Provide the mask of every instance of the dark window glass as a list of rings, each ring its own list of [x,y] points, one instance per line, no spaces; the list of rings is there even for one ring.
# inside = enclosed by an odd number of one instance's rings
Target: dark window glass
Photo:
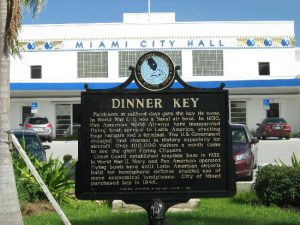
[[[264,120],[263,123],[263,124],[278,123],[287,123],[285,119],[279,118],[268,118]]]
[[[46,158],[44,150],[43,150],[39,140],[38,141],[38,136],[34,135],[23,134],[19,133],[15,133],[15,135],[21,145],[25,144],[25,150],[30,154],[28,155],[34,156],[39,160],[46,160]],[[25,143],[22,142],[24,141]]]
[[[24,122],[27,117],[30,117],[34,115],[31,113],[31,106],[23,106],[22,109],[22,124]]]
[[[268,62],[259,62],[259,75],[270,75],[270,63]]]
[[[271,109],[267,110],[267,118],[277,117],[278,119],[279,115],[279,103],[272,103],[270,104],[270,108]]]
[[[236,124],[246,124],[246,101],[231,101],[231,123]]]
[[[47,124],[48,123],[48,119],[46,118],[30,118],[29,121],[30,124]]]
[[[31,66],[31,79],[41,79],[42,77],[42,66]]]
[[[235,143],[245,144],[247,143],[247,139],[245,131],[241,129],[234,129],[233,127],[232,132],[232,142]],[[238,150],[240,150],[239,148]]]

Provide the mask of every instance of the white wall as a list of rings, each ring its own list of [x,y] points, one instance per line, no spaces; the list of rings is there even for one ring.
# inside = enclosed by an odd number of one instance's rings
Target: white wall
[[[12,99],[11,102],[11,117],[10,119],[11,129],[20,129],[19,123],[23,123],[22,118],[22,107],[25,106],[31,106],[32,102],[37,102],[38,104],[38,111],[37,115],[40,116],[44,116],[48,117],[48,118],[53,125],[55,125],[55,104],[50,100],[52,99],[43,99],[39,100],[33,99],[17,99],[19,100]]]
[[[269,99],[271,103],[279,103],[279,111],[280,117],[286,119],[288,123],[292,124],[292,132],[300,132],[300,106],[299,95],[295,96],[279,96],[275,97],[269,96],[254,96],[251,98],[244,99],[248,102],[246,103],[247,107],[247,125],[250,130],[256,130],[256,123],[260,123],[267,116],[266,111],[263,107],[263,99]]]
[[[246,36],[294,36],[294,21],[223,21],[205,22],[188,22],[166,23],[140,23],[128,24],[124,23],[72,24],[64,24],[24,25],[22,27],[22,31],[20,34],[20,39],[29,40],[57,39],[78,38],[105,38],[118,37],[122,38],[129,37],[161,37],[192,36],[236,36],[241,37]]]
[[[295,59],[296,63],[295,67],[296,75],[299,79],[300,77],[300,48],[298,47],[299,48],[295,48]]]
[[[108,51],[108,78],[77,78],[77,52],[62,52],[27,52],[22,54],[24,58],[20,59],[13,59],[11,63],[11,82],[119,82],[125,79],[119,78],[118,63],[118,51]],[[295,77],[295,70],[296,66],[295,62],[294,49],[240,49],[238,50],[224,50],[224,76],[211,76],[208,80],[245,80],[287,78],[291,78]],[[190,81],[199,81],[203,80],[207,81],[208,77],[193,77],[192,72],[192,50],[182,50],[182,73],[183,77]],[[42,65],[42,79],[30,79],[30,65]],[[270,62],[270,76],[259,76],[258,67],[258,62]]]
[[[75,24],[43,25],[26,25],[22,26],[22,31],[19,38],[21,42],[35,41],[40,44],[46,41],[51,40],[61,42],[61,48],[64,49],[65,42],[75,40],[83,40],[87,41],[92,40],[123,40],[127,38],[136,39],[147,40],[151,43],[152,40],[159,41],[163,39],[180,41],[180,39],[198,39],[221,38],[245,39],[243,44],[248,37],[286,37],[290,38],[294,36],[294,21],[252,21],[180,22],[157,23],[153,22],[141,23],[138,19],[136,23]],[[11,65],[11,82],[104,82],[119,82],[125,80],[118,77],[118,49],[109,52],[108,56],[109,60],[108,78],[88,79],[81,79],[77,78],[77,51],[69,51],[61,50],[37,52],[22,52],[22,60],[12,58]],[[269,49],[244,47],[231,49],[224,48],[224,76],[209,77],[210,80],[241,79],[268,79],[276,77],[288,77],[296,75],[295,52],[295,48],[272,48],[272,45]],[[182,75],[190,80],[207,80],[207,77],[192,77],[192,49],[181,49],[183,61],[182,64]],[[271,76],[258,76],[258,62],[270,62],[271,72]],[[30,80],[30,65],[42,65],[42,79]],[[168,16],[168,14],[161,13],[160,17]],[[135,46],[128,50],[134,50]],[[140,16],[137,13],[133,16]],[[141,17],[146,15],[140,14]],[[232,45],[240,45],[236,43]]]
[[[236,22],[204,22],[170,23],[158,24],[154,23],[142,24],[124,24],[120,23],[110,24],[88,24],[34,25],[24,26],[19,40],[28,41],[32,40],[39,41],[55,40],[68,41],[73,40],[110,39],[108,40],[132,38],[132,40],[144,38],[150,40],[172,39],[190,37],[240,37],[244,38],[251,37],[294,37],[294,21],[282,21]],[[182,73],[183,77],[186,81],[241,80],[293,78],[300,73],[300,52],[298,48],[296,54],[294,48],[242,48],[224,48],[224,76],[202,77],[192,77],[192,49],[182,49]],[[53,82],[122,82],[126,78],[119,78],[118,63],[118,51],[108,51],[108,78],[94,78],[87,79],[77,78],[77,51],[61,51],[30,52],[22,52],[22,59],[11,58],[11,82],[21,83],[30,82]],[[49,91],[49,98],[26,98],[12,99],[11,110],[11,128],[19,128],[18,124],[22,122],[22,106],[30,106],[32,102],[38,102],[38,114],[49,118],[55,126],[55,102]],[[280,115],[293,124],[292,130],[300,132],[300,96],[277,96],[275,100],[280,102]],[[256,124],[266,117],[266,113],[262,106],[262,100],[269,96],[233,96],[237,100],[247,100],[247,124],[252,131],[257,128]],[[270,62],[271,76],[258,76],[258,62]],[[42,65],[42,79],[30,79],[30,69],[31,65]],[[70,103],[69,99],[65,98],[58,101]]]
[[[241,49],[237,50],[224,50],[224,76],[229,78],[236,79],[262,79],[278,77],[286,77],[286,78],[295,76],[295,69],[294,49]],[[270,76],[259,76],[258,63],[261,62],[270,62]]]
[[[23,52],[21,59],[16,58],[12,58],[11,65],[11,82],[58,82],[76,82],[77,76],[77,52],[33,52],[27,53]],[[42,65],[42,79],[30,79],[30,65]]]
[[[291,98],[291,97],[282,98],[281,100],[282,104],[280,109],[280,113],[284,119],[285,117],[289,123],[292,124],[292,132],[300,132],[300,95],[296,96]]]

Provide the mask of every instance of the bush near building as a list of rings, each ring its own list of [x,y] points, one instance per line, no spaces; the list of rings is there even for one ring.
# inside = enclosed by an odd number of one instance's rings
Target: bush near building
[[[74,175],[70,171],[72,170],[76,162],[73,160],[69,160],[68,163],[63,163],[58,159],[49,158],[48,161],[40,162],[35,157],[30,157],[33,164],[39,174],[45,183],[55,199],[60,203],[68,202],[72,198],[75,186],[74,181],[70,178]],[[33,202],[47,200],[46,196],[33,176],[31,172],[23,160],[15,158],[13,160],[17,187],[21,204],[25,204],[28,202]]]
[[[276,165],[269,165],[259,168],[254,188],[256,193],[258,197],[262,202],[264,204],[268,206],[273,205],[277,205],[283,207],[300,207],[300,168],[299,164],[295,163],[295,159],[293,154],[292,161],[294,159],[293,166],[288,166],[284,164],[279,163]]]

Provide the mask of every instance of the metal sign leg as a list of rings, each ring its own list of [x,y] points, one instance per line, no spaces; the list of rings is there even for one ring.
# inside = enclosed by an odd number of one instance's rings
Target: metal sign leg
[[[163,202],[159,199],[154,199],[153,201],[152,199],[150,206],[147,211],[148,215],[149,223],[149,225],[164,225],[165,216],[166,208]]]

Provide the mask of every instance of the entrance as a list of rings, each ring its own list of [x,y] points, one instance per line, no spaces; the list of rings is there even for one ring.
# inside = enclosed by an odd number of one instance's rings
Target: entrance
[[[72,135],[76,137],[78,137],[78,129],[80,128],[81,124],[81,111],[80,104],[73,104],[73,117],[72,126],[73,124],[72,129]]]
[[[279,116],[279,103],[270,103],[270,108],[271,109],[267,110],[267,118],[275,117],[278,118]]]
[[[81,115],[80,104],[57,104],[56,107],[56,136],[69,136],[73,135],[77,136],[77,133],[81,123],[80,121]]]
[[[31,112],[31,106],[23,106],[22,109],[22,119],[21,123],[23,123],[27,117],[32,117],[33,115]]]

